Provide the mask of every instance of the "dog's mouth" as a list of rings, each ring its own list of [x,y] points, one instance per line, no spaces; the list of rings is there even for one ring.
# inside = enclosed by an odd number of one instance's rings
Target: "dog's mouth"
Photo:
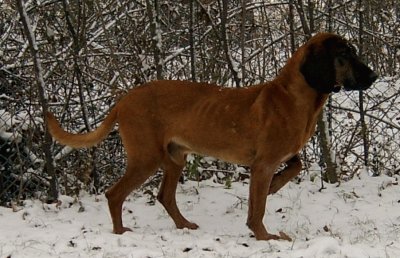
[[[362,91],[368,89],[371,85],[370,83],[360,82],[354,82],[349,80],[345,80],[342,85],[343,86],[336,86],[336,85],[333,87],[340,87],[339,91],[342,87],[345,91]]]
[[[334,93],[338,93],[343,87],[344,86],[340,83],[338,82],[337,81],[333,87],[333,91]]]
[[[357,76],[354,78],[346,78],[340,82],[337,79],[333,92],[337,92],[342,88],[347,91],[361,91],[366,90],[371,87],[371,85],[375,82],[378,77],[378,76],[375,72],[371,71],[369,75],[364,77]]]

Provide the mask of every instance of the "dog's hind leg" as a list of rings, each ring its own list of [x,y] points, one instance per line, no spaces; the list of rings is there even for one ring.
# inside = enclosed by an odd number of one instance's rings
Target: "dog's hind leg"
[[[300,159],[298,155],[293,156],[290,160],[286,162],[287,166],[285,169],[274,175],[271,184],[268,195],[269,194],[273,194],[275,193],[281,188],[290,180],[300,173],[302,166],[301,160]]]
[[[164,175],[163,180],[161,184],[157,198],[164,207],[173,220],[177,228],[181,229],[184,228],[193,229],[197,229],[198,225],[187,220],[181,213],[177,205],[176,200],[176,188],[184,166],[184,157],[179,158],[182,160],[181,165],[176,164],[175,162],[171,160],[167,153],[163,163]]]
[[[123,226],[122,217],[122,209],[123,203],[126,198],[133,190],[137,188],[145,182],[147,178],[154,174],[159,164],[157,164],[150,162],[145,163],[142,161],[138,161],[136,162],[128,159],[128,163],[126,171],[124,175],[120,178],[118,182],[113,185],[106,193],[106,195],[113,224],[113,232],[117,234],[121,234],[127,231],[131,231],[131,229]]]

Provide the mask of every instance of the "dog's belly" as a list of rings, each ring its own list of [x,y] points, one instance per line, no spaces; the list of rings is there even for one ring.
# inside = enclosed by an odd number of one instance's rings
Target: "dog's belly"
[[[254,160],[254,155],[252,155],[251,151],[248,151],[247,153],[242,150],[241,153],[236,152],[236,153],[231,152],[227,152],[221,151],[222,152],[216,151],[208,151],[203,154],[204,153],[199,153],[197,154],[211,156],[227,162],[243,165],[249,166],[251,165],[253,160]]]
[[[221,138],[219,141],[213,141],[208,138],[203,140],[199,139],[185,139],[174,137],[168,145],[168,151],[173,160],[179,160],[183,156],[187,154],[198,154],[204,156],[210,156],[227,162],[244,165],[250,165],[254,159],[256,151],[250,146],[233,141],[229,141],[223,142]]]

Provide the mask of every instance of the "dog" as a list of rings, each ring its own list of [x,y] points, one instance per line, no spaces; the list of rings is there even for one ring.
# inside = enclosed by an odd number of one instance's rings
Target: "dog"
[[[250,166],[249,202],[247,224],[257,240],[284,239],[291,240],[283,231],[278,235],[270,234],[263,223],[267,196],[276,192],[301,171],[302,164],[298,153],[314,133],[318,117],[330,93],[338,92],[342,89],[358,91],[368,89],[379,76],[357,57],[356,50],[348,41],[338,35],[327,33],[319,33],[311,38],[292,55],[275,79],[267,83],[241,88],[228,88],[206,83],[198,83],[185,81],[163,80],[150,82],[129,91],[111,110],[109,114],[96,130],[82,134],[74,134],[64,131],[52,113],[47,113],[47,126],[53,138],[62,144],[77,148],[94,146],[105,138],[118,121],[120,135],[127,154],[127,168],[125,173],[105,194],[107,199],[113,224],[113,233],[120,234],[131,230],[122,223],[122,206],[125,199],[133,190],[141,185],[161,167],[164,171],[163,178],[157,198],[164,207],[178,228],[198,229],[198,225],[187,220],[181,213],[176,202],[176,192],[177,184],[189,153],[212,156],[225,161]],[[277,169],[284,162],[287,166],[282,172],[275,173]]]

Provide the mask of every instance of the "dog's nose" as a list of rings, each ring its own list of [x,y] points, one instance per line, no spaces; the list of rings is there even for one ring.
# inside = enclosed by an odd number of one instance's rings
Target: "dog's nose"
[[[372,71],[369,75],[369,79],[372,84],[378,77],[378,75],[374,72]]]

